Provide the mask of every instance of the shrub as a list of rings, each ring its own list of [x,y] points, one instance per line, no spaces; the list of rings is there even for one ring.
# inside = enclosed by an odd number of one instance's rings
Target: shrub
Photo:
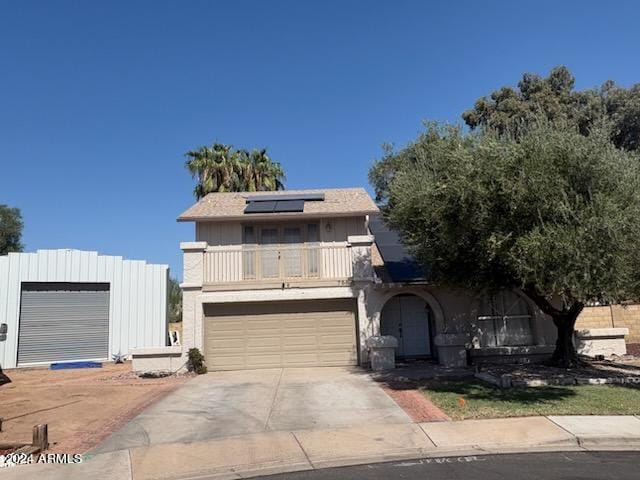
[[[204,363],[204,356],[198,348],[192,348],[188,351],[189,365],[189,369],[196,372],[198,374],[202,374],[207,373],[207,368]]]

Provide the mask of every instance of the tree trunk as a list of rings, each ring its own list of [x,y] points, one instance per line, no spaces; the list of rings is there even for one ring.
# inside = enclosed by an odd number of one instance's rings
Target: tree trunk
[[[550,365],[566,368],[576,367],[580,362],[573,341],[575,323],[584,306],[582,302],[575,300],[567,300],[563,301],[562,308],[558,308],[551,303],[545,296],[540,294],[535,287],[531,285],[526,285],[524,291],[541,310],[552,318],[553,322],[557,329],[557,334],[556,347],[550,361]]]
[[[557,334],[556,347],[550,361],[550,365],[566,368],[576,367],[579,363],[577,352],[574,343],[574,329],[579,311],[576,313],[564,313],[552,317],[557,330]]]

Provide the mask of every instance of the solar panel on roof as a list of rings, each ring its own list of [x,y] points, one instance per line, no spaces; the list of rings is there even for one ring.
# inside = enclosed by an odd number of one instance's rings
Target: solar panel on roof
[[[246,203],[273,201],[303,200],[310,201],[324,201],[325,197],[324,193],[306,193],[302,194],[271,194],[257,195],[246,197]]]
[[[281,201],[277,201],[273,212],[303,212],[304,208],[304,200],[287,200]],[[262,201],[257,203],[263,203]]]
[[[247,205],[244,211],[245,214],[258,213],[271,213],[274,211],[277,202],[273,201],[265,201],[261,202],[252,202]]]

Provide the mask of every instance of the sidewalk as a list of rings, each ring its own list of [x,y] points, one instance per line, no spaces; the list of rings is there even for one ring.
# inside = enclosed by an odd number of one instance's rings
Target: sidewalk
[[[130,480],[231,479],[286,472],[406,459],[525,452],[587,450],[640,450],[640,416],[554,416],[386,425],[367,425],[329,430],[308,430],[288,432],[270,432],[209,440],[204,442],[154,445],[96,455],[79,465],[29,465],[1,469],[0,477],[8,480],[30,478],[45,480],[107,479]]]

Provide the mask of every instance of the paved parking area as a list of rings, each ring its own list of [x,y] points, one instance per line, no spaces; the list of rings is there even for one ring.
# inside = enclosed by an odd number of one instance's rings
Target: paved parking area
[[[104,452],[140,446],[181,442],[194,442],[237,435],[267,432],[333,428],[367,424],[394,424],[411,423],[411,419],[365,372],[357,368],[339,368],[319,367],[313,368],[271,369],[225,372],[213,372],[193,379],[136,417],[128,424],[105,440],[94,452]]]

